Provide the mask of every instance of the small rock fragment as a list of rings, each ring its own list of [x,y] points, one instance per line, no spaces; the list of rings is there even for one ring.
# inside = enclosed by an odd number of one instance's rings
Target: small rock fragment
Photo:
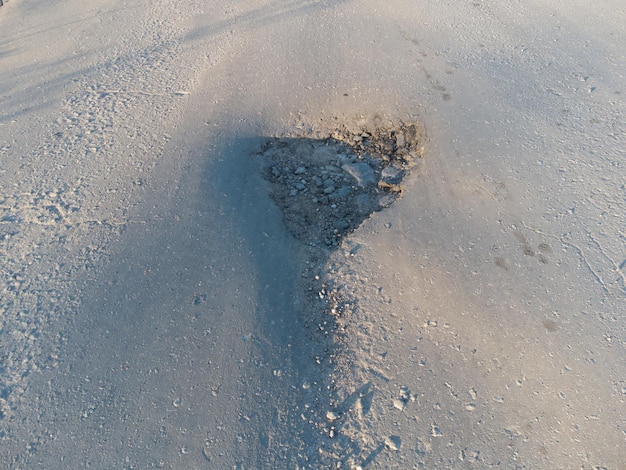
[[[380,196],[379,197],[378,203],[381,208],[385,208],[388,207],[393,204],[397,198],[397,196],[393,194],[384,194]]]
[[[385,440],[385,447],[390,450],[394,451],[398,451],[401,447],[401,437],[396,435],[390,435],[392,436],[388,436]]]
[[[401,132],[397,132],[395,138],[396,136],[396,146],[399,148],[404,147],[406,142],[405,143],[405,138],[403,133]]]
[[[356,179],[358,185],[363,188],[377,183],[376,175],[373,168],[369,164],[362,162],[357,163],[349,163],[342,165],[342,169],[348,174]]]
[[[388,185],[398,185],[402,180],[404,176],[405,172],[402,168],[399,168],[392,164],[384,168],[381,173],[381,181]]]
[[[337,190],[336,195],[337,197],[342,198],[349,196],[352,191],[352,188],[349,186],[343,186]]]
[[[334,225],[336,229],[341,230],[339,231],[347,229],[350,225],[349,222],[344,219],[340,219],[340,220],[335,221]]]

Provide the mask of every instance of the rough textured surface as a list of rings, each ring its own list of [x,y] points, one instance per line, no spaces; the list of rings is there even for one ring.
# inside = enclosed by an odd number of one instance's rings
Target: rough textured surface
[[[401,194],[401,181],[411,168],[417,164],[423,150],[419,128],[416,124],[402,124],[386,128],[380,123],[373,129],[362,128],[358,133],[353,133],[344,128],[335,130],[325,139],[315,139],[304,137],[280,138],[269,140],[258,155],[267,160],[265,176],[272,183],[271,196],[282,211],[284,223],[294,237],[306,244],[336,247],[344,236],[354,231],[373,213],[391,205]]]
[[[0,9],[0,411],[0,461],[7,468],[407,468],[622,469],[626,407],[624,175],[626,141],[625,8],[623,0],[526,0],[522,2],[438,0],[243,1],[7,0]],[[378,114],[398,123],[420,123],[426,129],[424,157],[413,171],[361,161],[359,143],[350,144],[357,160],[333,165],[341,183],[331,191],[364,191],[359,212],[368,213],[372,203],[371,172],[359,162],[373,168],[377,197],[388,190],[394,203],[359,220],[334,219],[342,236],[312,247],[294,238],[274,200],[264,161],[256,155],[272,137],[311,139],[311,144],[358,133]],[[305,177],[308,167],[295,160],[289,167]]]

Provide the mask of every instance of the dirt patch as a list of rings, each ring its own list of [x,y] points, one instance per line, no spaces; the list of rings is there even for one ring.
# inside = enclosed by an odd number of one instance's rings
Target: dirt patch
[[[288,137],[269,139],[259,154],[268,161],[264,176],[271,184],[271,196],[282,211],[285,224],[294,237],[310,246],[336,247],[345,235],[352,232],[373,213],[391,205],[402,193],[401,181],[421,157],[421,133],[418,125],[402,123],[392,127],[366,127],[353,131],[344,126],[339,126],[325,138]]]

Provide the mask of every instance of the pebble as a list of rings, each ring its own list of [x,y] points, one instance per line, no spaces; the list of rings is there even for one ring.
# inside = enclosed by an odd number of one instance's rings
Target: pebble
[[[389,207],[397,198],[398,197],[394,194],[384,194],[379,197],[379,201],[378,202],[380,207],[383,208]]]
[[[352,188],[349,186],[343,186],[337,190],[336,195],[337,197],[342,198],[349,196],[352,191]]]
[[[343,230],[347,229],[350,225],[349,222],[344,219],[340,219],[336,221],[335,220],[334,227],[338,230]]]
[[[377,178],[373,168],[369,164],[362,162],[357,163],[348,163],[343,165],[342,168],[345,172],[356,179],[358,185],[363,188],[377,183]]]
[[[407,403],[399,399],[394,399],[393,404],[394,408],[399,409],[397,410],[403,411]]]
[[[388,184],[395,185],[399,184],[404,176],[404,169],[398,168],[393,165],[389,165],[383,169],[381,173],[381,177],[382,181]]]
[[[390,435],[392,436],[388,436],[385,440],[385,447],[389,449],[389,450],[396,451],[400,450],[402,441],[400,436],[394,435]]]
[[[405,142],[406,143],[404,134],[401,132],[397,132],[396,135],[396,145],[398,148],[403,147],[405,146]]]

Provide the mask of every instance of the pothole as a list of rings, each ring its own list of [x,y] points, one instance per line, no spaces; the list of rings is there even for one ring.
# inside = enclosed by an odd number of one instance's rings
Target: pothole
[[[400,197],[402,190],[401,182],[421,157],[421,133],[419,125],[402,123],[392,127],[368,126],[351,130],[341,124],[324,138],[291,137],[273,138],[267,141],[260,153],[266,160],[265,178],[271,183],[271,197],[282,211],[285,225],[295,238],[311,246],[323,245],[330,248],[338,246],[342,238],[356,229],[372,214],[389,206]]]
[[[351,365],[350,352],[342,347],[352,314],[358,310],[360,304],[345,284],[345,277],[338,277],[344,254],[357,254],[349,239],[343,240],[373,214],[390,206],[402,196],[404,178],[415,168],[421,157],[423,132],[418,124],[402,122],[395,124],[378,116],[354,124],[334,119],[321,130],[313,130],[283,137],[269,138],[258,153],[263,160],[264,177],[269,183],[270,195],[282,212],[284,223],[289,232],[302,243],[299,255],[301,265],[299,285],[294,293],[294,304],[300,313],[306,333],[300,342],[299,354],[306,361],[300,373],[308,378],[302,392],[304,401],[303,426],[311,426],[314,434],[305,439],[307,448],[316,447],[310,457],[317,464],[303,463],[307,468],[335,468],[337,464],[373,460],[376,454],[364,458],[365,449],[356,444],[349,430],[351,422],[358,424],[358,417],[352,416],[354,394],[336,381],[336,375]],[[388,449],[400,449],[400,441],[391,440]],[[367,390],[367,384],[360,389]]]

